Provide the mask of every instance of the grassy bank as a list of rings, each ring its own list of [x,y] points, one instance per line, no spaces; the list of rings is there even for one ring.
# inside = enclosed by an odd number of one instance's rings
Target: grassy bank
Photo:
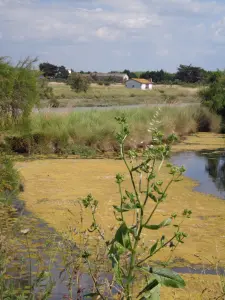
[[[167,135],[173,132],[181,136],[200,131],[211,131],[215,132],[219,131],[220,125],[220,118],[214,115],[204,108],[189,107],[177,108],[171,108],[165,107],[160,109],[153,108],[149,109],[142,108],[138,109],[120,110],[75,112],[68,114],[34,114],[31,118],[29,123],[17,125],[3,130],[1,136],[2,146],[9,150],[20,153],[39,153],[43,154],[48,153],[55,153],[76,154],[86,156],[91,156],[95,155],[96,151],[102,153],[116,151],[118,150],[118,146],[115,140],[115,133],[118,128],[114,117],[124,113],[131,125],[132,133],[128,143],[128,147],[140,148],[151,142],[151,136],[147,129],[156,127]]]
[[[70,106],[79,106],[120,105],[141,104],[164,103],[162,102],[171,103],[194,103],[199,102],[197,95],[198,88],[186,87],[179,86],[159,85],[154,86],[153,91],[144,91],[137,89],[128,89],[122,85],[100,86],[96,84],[91,86],[87,93],[81,92],[82,93],[77,93],[71,90],[69,86],[63,83],[52,83],[48,84],[53,88],[54,95],[59,99],[59,104],[61,107]],[[42,105],[44,106],[48,105],[48,101],[42,101]]]

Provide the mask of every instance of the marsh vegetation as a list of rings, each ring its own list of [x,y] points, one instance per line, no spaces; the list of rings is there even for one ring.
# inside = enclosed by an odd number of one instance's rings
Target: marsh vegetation
[[[202,299],[222,299],[225,294],[223,274],[224,266],[224,230],[221,224],[224,220],[224,203],[221,199],[193,191],[196,184],[190,179],[183,177],[184,168],[168,164],[171,143],[175,142],[172,151],[224,148],[224,135],[218,134],[223,126],[223,104],[224,92],[221,76],[216,84],[212,83],[199,94],[197,88],[159,86],[153,91],[130,91],[118,86],[93,86],[84,93],[71,91],[68,86],[60,84],[51,86],[38,80],[40,75],[32,66],[32,61],[28,59],[15,67],[1,58],[0,63],[1,94],[0,105],[1,118],[0,123],[0,222],[0,299],[20,300],[49,299],[60,299],[65,296],[69,299],[84,299],[86,294],[103,299],[158,299],[160,290],[162,299]],[[96,110],[75,112],[66,114],[42,113],[31,113],[36,106],[50,104],[65,106],[71,101],[70,105],[112,105],[138,103],[173,103],[198,101],[196,97],[202,97],[202,105],[184,107],[138,108],[126,110],[116,109],[101,111]],[[206,167],[216,186],[223,187],[223,168],[220,160],[209,160]],[[186,275],[182,277],[173,271],[177,266],[180,271],[194,268],[205,275]],[[15,206],[18,197],[26,203],[26,208]],[[26,161],[31,158],[41,154],[42,160]],[[57,155],[59,159],[46,159],[51,155]],[[55,293],[54,286],[64,293]],[[167,287],[183,288],[175,291]],[[93,160],[76,158],[102,158]],[[13,161],[22,160],[16,163],[16,170]],[[212,275],[206,275],[209,268]]]

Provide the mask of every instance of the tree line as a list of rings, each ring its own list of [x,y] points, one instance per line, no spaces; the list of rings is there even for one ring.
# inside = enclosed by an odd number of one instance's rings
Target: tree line
[[[159,84],[196,84],[208,84],[214,82],[224,72],[219,70],[213,71],[208,71],[200,67],[191,65],[186,65],[180,64],[175,73],[171,73],[163,70],[151,70],[144,72],[133,72],[126,68],[124,71],[113,71],[109,72],[109,76],[103,80],[98,77],[97,72],[86,72],[82,71],[76,72],[87,77],[91,82],[108,83],[118,82],[118,79],[113,75],[117,73],[122,73],[126,74],[131,78],[140,78],[149,79],[151,78],[154,83]],[[59,66],[46,62],[39,64],[40,70],[45,77],[58,80],[67,80],[70,74],[69,73],[65,66]],[[75,70],[71,70],[72,74]]]
[[[66,73],[62,67],[57,67],[57,72],[55,74],[56,68],[51,67],[51,71],[47,73],[38,71],[34,67],[35,60],[28,58],[20,62],[15,66],[5,59],[0,57],[0,117],[1,121],[6,121],[10,119],[16,120],[29,118],[32,109],[39,104],[39,99],[50,99],[53,106],[57,105],[52,87],[48,85],[48,81],[45,77],[49,76],[49,74],[59,76],[62,72],[66,77]],[[225,119],[225,71],[206,71],[200,68],[181,65],[175,75],[176,80],[188,83],[207,83],[199,89],[199,97],[203,105],[207,106],[212,111],[220,115]],[[76,72],[72,72],[67,78],[66,82],[74,92],[86,92],[90,85],[88,77]],[[170,79],[172,74],[162,71],[147,72],[140,74],[141,78],[151,78],[156,82],[164,82]],[[47,66],[41,63],[40,68],[46,67]],[[40,74],[45,74],[43,79]],[[126,70],[129,74],[128,75],[133,75]]]
[[[162,69],[157,71],[147,71],[140,74],[140,78],[149,79],[151,78],[154,83],[169,84],[204,84],[202,85],[207,84],[216,81],[216,79],[224,72],[219,70],[215,71],[208,71],[200,67],[198,67],[190,65],[185,65],[181,64],[177,69],[177,73],[171,73],[167,72]]]

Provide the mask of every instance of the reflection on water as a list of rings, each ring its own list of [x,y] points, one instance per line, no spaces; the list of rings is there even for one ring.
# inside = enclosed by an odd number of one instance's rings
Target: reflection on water
[[[187,171],[186,171],[185,175],[193,179],[198,181],[199,183],[195,190],[205,193],[214,195],[223,199],[225,199],[225,153],[219,153],[214,154],[213,152],[203,153],[205,152],[183,152],[174,155],[171,160],[175,164],[180,165],[184,165]]]

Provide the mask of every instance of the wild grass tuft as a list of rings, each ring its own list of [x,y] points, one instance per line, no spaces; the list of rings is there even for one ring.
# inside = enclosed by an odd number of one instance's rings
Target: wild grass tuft
[[[45,113],[32,115],[29,124],[23,124],[11,128],[5,139],[13,151],[17,152],[23,152],[23,148],[19,151],[15,147],[25,147],[24,152],[47,153],[65,153],[72,154],[71,145],[85,146],[102,151],[112,151],[117,150],[115,139],[115,132],[118,127],[113,117],[124,114],[131,125],[131,130],[132,134],[127,142],[128,147],[138,148],[139,146],[150,142],[150,138],[147,133],[150,123],[158,110],[157,108],[137,108],[139,109],[119,110],[114,109],[102,111],[96,110],[77,112],[66,114]],[[220,118],[210,112],[205,108],[189,107],[162,107],[157,114],[158,122],[158,129],[162,131],[166,136],[174,132],[180,136],[186,135],[198,131],[219,131],[220,125]]]

